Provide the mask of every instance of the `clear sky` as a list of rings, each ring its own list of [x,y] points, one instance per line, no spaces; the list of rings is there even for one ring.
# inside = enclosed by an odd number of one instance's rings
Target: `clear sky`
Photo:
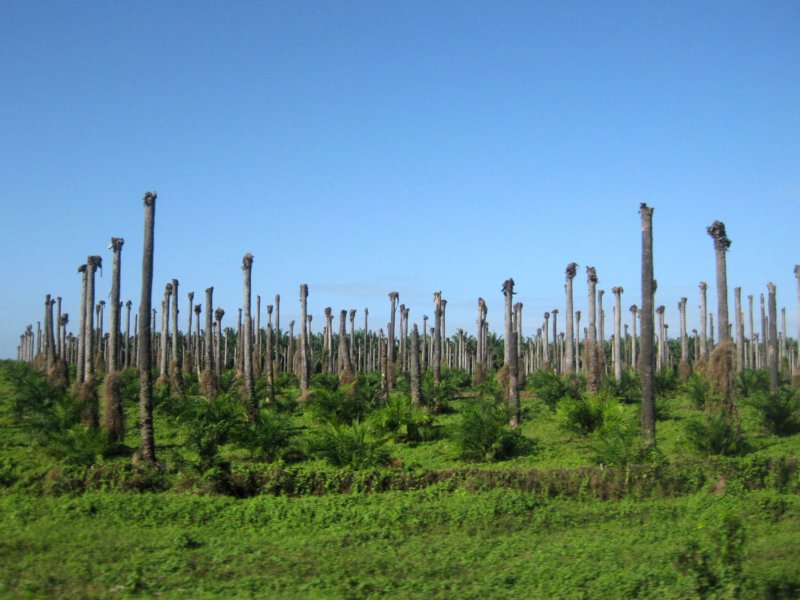
[[[253,253],[253,290],[267,302],[282,294],[282,327],[298,314],[298,284],[308,282],[315,331],[322,327],[324,307],[358,309],[357,324],[369,306],[371,326],[385,326],[389,312],[388,291],[397,290],[415,322],[432,312],[432,293],[440,289],[447,300],[448,334],[461,326],[473,332],[478,296],[487,299],[491,328],[502,330],[502,281],[514,277],[527,335],[540,326],[544,311],[562,307],[566,263],[577,262],[576,309],[586,309],[585,265],[595,265],[606,296],[607,334],[611,328],[612,285],[624,286],[623,307],[640,303],[640,201],[654,206],[656,303],[666,305],[672,333],[677,333],[677,302],[687,295],[690,327],[697,327],[698,281],[710,282],[709,307],[715,307],[713,246],[704,229],[716,218],[725,222],[733,242],[728,256],[731,311],[734,285],[759,297],[770,280],[777,284],[779,306],[786,306],[790,335],[797,336],[797,288],[792,269],[800,257],[800,2],[783,2],[160,2],[51,2],[5,0],[0,7],[0,142],[2,275],[0,357],[13,357],[24,325],[41,320],[45,293],[61,296],[75,330],[81,280],[76,270],[91,254],[103,255],[106,267],[98,281],[98,299],[107,297],[111,279],[110,236],[124,237],[122,297],[139,303],[144,191],[157,190],[154,307],[173,276],[181,280],[181,323],[186,320],[186,292],[215,286],[215,304],[227,309],[224,325],[233,323],[242,299],[241,256]]]

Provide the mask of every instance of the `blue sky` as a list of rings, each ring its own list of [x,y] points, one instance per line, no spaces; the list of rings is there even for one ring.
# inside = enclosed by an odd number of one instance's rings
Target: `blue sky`
[[[777,283],[779,306],[786,306],[790,335],[797,335],[797,290],[792,268],[800,259],[797,237],[800,180],[800,3],[680,2],[661,3],[525,2],[4,2],[0,8],[0,131],[2,294],[5,317],[0,325],[0,357],[13,357],[24,325],[41,319],[44,294],[61,295],[76,328],[80,281],[76,268],[91,254],[103,255],[107,268],[98,279],[98,300],[110,290],[110,236],[124,237],[122,296],[138,305],[144,191],[157,190],[154,306],[170,278],[180,279],[182,322],[186,316],[186,292],[215,286],[215,304],[225,307],[230,325],[241,302],[241,256],[254,253],[253,286],[265,304],[281,293],[283,325],[298,314],[298,284],[308,282],[315,329],[321,326],[324,307],[368,309],[375,328],[388,322],[388,291],[397,290],[415,322],[432,312],[432,292],[441,289],[448,302],[448,330],[473,329],[478,296],[487,299],[491,327],[502,328],[502,280],[514,277],[528,334],[541,324],[543,311],[562,307],[565,264],[577,261],[576,309],[586,308],[585,265],[595,265],[606,296],[607,332],[611,326],[611,286],[624,286],[623,307],[640,303],[640,201],[654,206],[656,297],[677,333],[677,301],[688,296],[690,327],[697,327],[698,281],[714,282],[714,253],[706,228],[715,218],[724,221],[733,242],[728,257],[731,304],[734,285],[758,296],[770,281]]]

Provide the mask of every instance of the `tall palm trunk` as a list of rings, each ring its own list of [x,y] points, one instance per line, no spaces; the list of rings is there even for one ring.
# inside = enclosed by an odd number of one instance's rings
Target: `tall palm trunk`
[[[641,346],[640,369],[642,392],[641,417],[641,429],[644,446],[648,449],[654,447],[656,431],[655,410],[655,372],[654,347],[654,274],[652,217],[654,209],[642,203],[639,210],[642,220],[642,267],[641,280],[642,298],[640,315],[641,323]]]
[[[584,341],[585,367],[586,371],[587,389],[590,393],[596,393],[599,391],[600,381],[599,371],[600,367],[598,359],[599,354],[597,348],[598,344],[596,318],[597,318],[596,301],[596,287],[598,280],[595,269],[592,265],[586,268],[587,273],[588,301],[589,320],[587,336]]]
[[[699,283],[700,295],[700,332],[701,336],[700,340],[701,346],[701,355],[703,359],[707,360],[709,353],[707,334],[708,330],[707,323],[707,286],[706,282],[702,281]]]
[[[577,273],[577,264],[573,262],[567,265],[566,270],[566,281],[565,285],[566,307],[565,338],[565,372],[569,373],[573,371],[575,362],[574,337],[573,321],[574,317],[573,296],[573,280]]]
[[[616,381],[620,381],[622,377],[622,350],[621,327],[621,296],[625,289],[619,285],[611,288],[615,298],[614,323],[614,335],[613,352],[614,374]]]
[[[193,314],[192,316],[194,292],[192,291],[187,294],[189,307],[187,312],[188,314],[186,334],[184,338],[183,361],[183,372],[188,373],[192,371],[194,362],[193,359],[193,334],[192,330]]]
[[[214,372],[218,378],[222,375],[225,369],[226,365],[225,363],[226,353],[221,350],[222,346],[223,325],[222,324],[225,312],[220,306],[214,310],[215,328],[215,357]],[[227,335],[226,337],[226,348],[227,346]]]
[[[201,366],[203,354],[201,352],[201,338],[200,317],[202,310],[202,305],[198,304],[193,306],[193,311],[195,315],[195,330],[196,328],[194,344],[194,369],[198,379],[200,379],[202,370],[201,371]]]
[[[300,284],[300,293],[301,314],[300,323],[300,367],[299,382],[302,399],[307,399],[309,388],[310,366],[307,332],[307,304],[308,288],[307,284]]]
[[[156,458],[154,438],[152,406],[152,381],[151,340],[150,320],[153,272],[154,244],[154,226],[156,194],[147,191],[143,200],[145,209],[141,296],[139,315],[138,349],[137,353],[140,376],[140,452],[142,460],[155,463]]]
[[[421,403],[421,385],[420,362],[419,333],[416,322],[412,329],[410,344],[410,392],[412,404],[419,406]]]
[[[750,348],[749,352],[751,368],[757,368],[758,361],[757,360],[757,345],[755,342],[754,315],[754,296],[750,293],[748,296],[749,324],[750,342]]]
[[[726,253],[732,243],[726,234],[725,225],[719,221],[715,221],[706,229],[714,241],[716,261],[717,294],[718,302],[718,317],[717,321],[719,343],[710,358],[710,374],[715,386],[723,401],[723,409],[728,416],[732,416],[736,410],[733,401],[733,349],[729,340]],[[708,403],[710,408],[713,403]]]
[[[442,306],[441,291],[434,292],[434,322],[433,345],[432,352],[433,368],[434,384],[438,386],[441,382],[441,334]],[[510,313],[508,317],[510,321]]]
[[[45,359],[45,368],[48,376],[53,377],[56,357],[55,346],[55,338],[53,329],[53,302],[50,294],[46,294],[45,300],[44,323],[44,339],[43,352]]]
[[[394,386],[395,364],[395,328],[397,304],[399,297],[399,293],[395,291],[389,292],[390,306],[390,321],[387,336],[387,383],[390,391]]]
[[[741,287],[734,287],[735,301],[735,312],[736,334],[736,345],[737,371],[741,372],[746,368],[745,359],[745,353],[744,324],[743,314],[741,302]]]
[[[205,331],[204,366],[201,378],[201,388],[204,396],[210,400],[216,399],[218,392],[218,381],[215,372],[214,366],[215,362],[214,355],[213,325],[212,318],[214,312],[213,305],[213,293],[214,289],[213,286],[205,290],[206,297],[205,316]]]
[[[242,346],[244,355],[244,386],[245,400],[249,409],[251,423],[255,423],[258,419],[258,401],[256,397],[254,388],[253,363],[251,304],[251,278],[253,258],[253,254],[247,253],[243,256],[242,269],[244,278],[243,307],[244,342]]]
[[[798,328],[796,340],[796,345],[795,370],[793,374],[793,386],[800,389],[800,265],[795,265],[794,272],[797,282],[797,326]]]
[[[777,325],[776,286],[771,281],[768,285],[768,300],[769,322],[769,345],[768,354],[770,394],[777,394],[779,383]]]
[[[113,252],[113,262],[110,316],[108,345],[109,349],[108,373],[104,381],[103,428],[110,441],[117,442],[124,440],[124,414],[122,400],[120,392],[121,384],[118,360],[118,336],[120,329],[120,320],[119,307],[121,272],[121,252],[124,242],[123,238],[111,238],[110,248]]]
[[[678,305],[680,317],[681,345],[681,356],[678,371],[679,379],[684,382],[689,376],[691,372],[688,351],[688,342],[686,320],[686,310],[687,298],[683,297],[680,300]]]
[[[169,350],[169,333],[170,305],[173,289],[172,283],[170,282],[165,285],[164,297],[162,303],[160,346],[160,375],[157,384],[162,384],[166,383],[169,372],[168,368]]]
[[[506,377],[505,393],[507,406],[510,414],[510,424],[513,429],[520,424],[521,420],[520,400],[518,386],[518,354],[516,346],[516,333],[513,329],[512,322],[512,312],[514,280],[510,278],[503,283],[502,291],[505,297],[505,317],[504,321],[505,327],[504,335],[507,348],[506,354],[507,358],[505,365]]]
[[[183,394],[182,361],[179,345],[179,334],[178,321],[179,309],[178,305],[179,291],[179,280],[173,277],[172,282],[172,303],[171,308],[172,326],[171,349],[171,359],[170,364],[171,384],[174,390],[179,394]]]
[[[631,344],[630,367],[637,371],[639,370],[637,352],[637,322],[638,308],[634,303],[629,309],[631,313],[632,329]]]
[[[350,361],[354,371],[358,371],[358,366],[356,358],[356,350],[355,327],[355,323],[356,309],[350,309],[349,314],[350,332],[349,343]]]
[[[338,349],[338,367],[339,381],[341,385],[347,384],[353,380],[353,368],[350,357],[350,353],[346,330],[347,310],[341,310],[340,315]]]

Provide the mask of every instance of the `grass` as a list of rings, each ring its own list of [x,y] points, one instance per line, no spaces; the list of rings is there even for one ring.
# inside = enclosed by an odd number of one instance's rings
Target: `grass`
[[[800,498],[767,492],[719,496],[705,493],[674,499],[588,503],[574,500],[544,500],[510,490],[471,492],[435,487],[415,492],[294,498],[264,496],[243,500],[220,497],[91,493],[72,498],[5,496],[0,499],[0,593],[7,597],[117,597],[121,595],[184,597],[364,598],[369,596],[495,598],[605,597],[692,598],[699,573],[679,567],[679,556],[695,545],[710,557],[703,568],[719,577],[726,567],[720,556],[722,519],[731,514],[743,523],[745,561],[734,583],[745,597],[790,597],[800,586]]]
[[[157,390],[155,426],[159,467],[136,464],[138,407],[135,377],[123,373],[122,392],[128,430],[123,447],[107,453],[98,444],[89,457],[68,445],[49,446],[35,416],[62,415],[71,398],[59,400],[35,372],[0,362],[0,598],[113,598],[117,597],[430,598],[680,598],[703,597],[788,598],[800,595],[800,467],[800,434],[776,436],[765,424],[759,403],[739,402],[738,423],[748,444],[744,456],[708,456],[690,443],[691,425],[705,414],[691,396],[677,391],[659,399],[658,450],[637,466],[640,454],[627,448],[639,409],[629,398],[608,404],[603,424],[593,433],[569,431],[555,409],[556,381],[544,376],[548,397],[539,398],[535,389],[522,392],[523,421],[518,433],[534,443],[521,455],[498,461],[490,450],[463,460],[463,440],[455,433],[482,393],[453,383],[434,398],[436,411],[411,409],[397,396],[386,402],[367,395],[346,397],[352,410],[338,410],[345,390],[319,394],[320,405],[309,411],[295,401],[298,391],[290,377],[281,382],[274,407],[264,407],[263,427],[246,429],[234,377],[225,377],[220,402],[210,404],[196,396],[198,386],[190,380],[185,399]],[[344,443],[354,459],[332,460],[318,442],[325,432]],[[489,411],[499,436],[507,429],[501,414]],[[489,407],[494,390],[485,385],[482,402]],[[416,427],[424,427],[425,435],[411,435]],[[73,449],[82,460],[68,460]]]

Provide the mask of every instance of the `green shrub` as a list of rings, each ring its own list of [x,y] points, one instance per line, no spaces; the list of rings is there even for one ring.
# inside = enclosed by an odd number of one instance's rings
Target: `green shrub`
[[[796,390],[786,387],[781,387],[777,394],[770,395],[761,391],[753,393],[747,401],[749,405],[754,407],[759,413],[762,423],[767,430],[776,435],[781,436],[791,435],[800,432],[800,399]]]
[[[655,373],[655,395],[663,397],[672,395],[677,391],[679,382],[678,380],[677,373],[672,369],[666,369]]]
[[[239,427],[245,422],[246,412],[234,393],[221,393],[216,399],[210,400],[202,396],[192,397],[187,399],[185,408],[180,416],[180,422],[185,426],[187,446],[196,452],[199,458],[199,468],[204,471],[216,463],[219,446],[228,442]]]
[[[687,437],[695,449],[707,455],[717,455],[732,456],[742,454],[748,449],[740,425],[723,410],[711,413],[707,412],[703,416],[687,421],[686,428]]]
[[[419,407],[413,404],[408,396],[394,392],[385,403],[371,414],[369,420],[370,424],[375,431],[384,435],[392,435],[396,441],[406,440],[411,441],[421,441],[425,431],[430,429],[431,417]]]
[[[508,426],[509,415],[505,407],[491,398],[474,398],[466,400],[462,408],[460,418],[451,429],[451,437],[458,450],[460,458],[472,461],[501,460],[531,452],[534,444],[517,431],[512,431]]]
[[[556,407],[557,403],[566,396],[576,398],[575,387],[571,387],[566,381],[557,375],[554,371],[546,369],[538,369],[526,378],[526,382],[525,389],[534,392],[535,396],[552,409]]]
[[[434,413],[443,413],[451,410],[449,404],[456,397],[457,391],[452,379],[443,377],[439,386],[434,385],[433,373],[429,371],[423,375],[421,383],[422,401],[424,405],[428,407]]]
[[[116,446],[110,444],[104,432],[98,429],[93,429],[80,424],[76,424],[69,428],[50,432],[41,440],[42,446],[49,455],[65,464],[83,467],[87,467],[97,463],[100,459],[112,455],[116,450]]]
[[[637,427],[629,423],[612,421],[597,430],[590,445],[595,454],[593,458],[596,463],[608,466],[621,466],[641,462],[643,455],[640,432]]]
[[[711,396],[712,390],[711,382],[702,374],[694,372],[683,382],[680,389],[683,395],[688,398],[694,408],[702,410]]]
[[[745,557],[745,533],[743,523],[740,517],[723,511],[718,523],[711,530],[711,539],[702,543],[696,538],[689,541],[679,553],[676,561],[678,569],[691,578],[694,593],[700,598],[736,598],[740,596],[743,580],[742,569]]]
[[[604,391],[618,399],[620,401],[629,404],[637,403],[641,401],[641,383],[639,375],[635,371],[629,370],[622,370],[621,378],[618,382],[614,377],[609,377],[604,380],[603,387]]]
[[[604,414],[606,406],[609,402],[608,395],[600,394],[589,394],[584,398],[576,399],[567,396],[557,403],[556,418],[560,426],[569,431],[583,435],[588,435],[600,427],[604,421]]]
[[[253,457],[270,462],[281,459],[291,462],[302,459],[303,453],[300,447],[295,443],[303,428],[293,425],[290,417],[272,410],[262,410],[257,423],[247,423],[236,430],[236,439],[240,445],[248,450]]]
[[[361,380],[356,380],[338,389],[334,390],[324,387],[313,387],[310,392],[309,400],[307,406],[312,415],[320,422],[331,422],[341,424],[348,424],[358,420],[364,420],[377,404],[377,394],[373,394],[371,386],[363,384]]]
[[[313,373],[309,382],[311,387],[323,388],[331,391],[335,391],[339,389],[339,381],[338,374],[334,373]]]
[[[357,420],[348,425],[329,422],[319,431],[311,443],[312,452],[328,461],[331,465],[341,467],[350,467],[356,469],[373,467],[387,464],[391,457],[387,447],[385,438],[372,436],[366,425]]]
[[[767,371],[763,369],[745,369],[736,376],[735,383],[737,394],[740,397],[745,398],[758,393],[769,394],[769,375]]]

